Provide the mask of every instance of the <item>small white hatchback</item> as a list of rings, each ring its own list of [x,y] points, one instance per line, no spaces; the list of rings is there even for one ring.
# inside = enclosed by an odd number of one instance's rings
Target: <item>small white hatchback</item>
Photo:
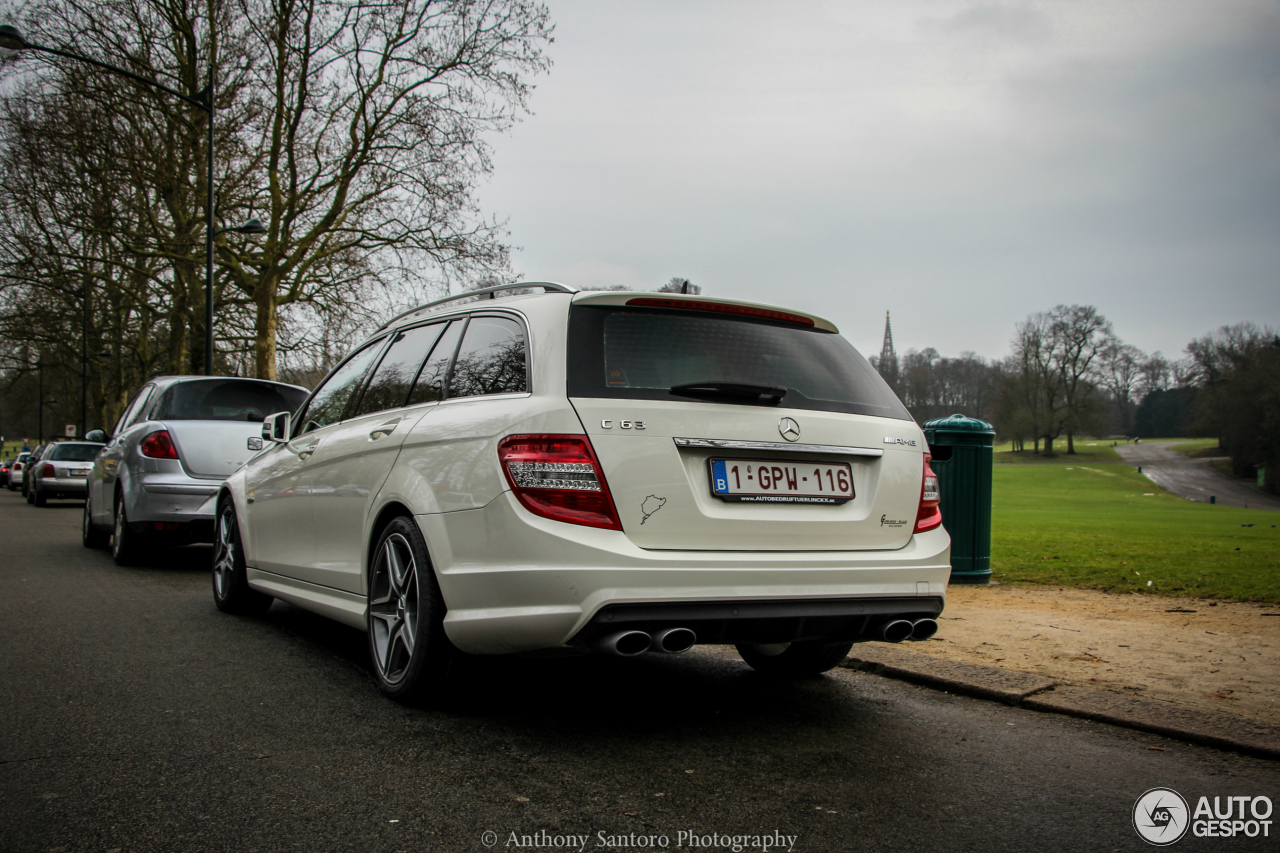
[[[570,647],[623,655],[682,652],[696,644],[732,644],[755,670],[784,676],[823,672],[843,660],[854,641],[924,639],[936,632],[949,574],[949,537],[941,525],[936,484],[922,432],[882,379],[830,322],[811,314],[725,299],[664,293],[579,292],[551,283],[524,283],[473,292],[412,310],[389,322],[334,369],[296,412],[272,415],[263,426],[264,449],[228,479],[219,493],[213,575],[215,602],[225,612],[261,612],[277,597],[368,632],[374,668],[384,693],[407,700],[433,690],[461,653],[500,654]]]

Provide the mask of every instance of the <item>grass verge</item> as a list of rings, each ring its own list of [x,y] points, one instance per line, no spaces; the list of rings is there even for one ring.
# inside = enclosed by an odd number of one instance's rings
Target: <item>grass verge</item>
[[[1035,453],[1031,450],[1013,451],[1011,443],[1007,442],[995,445],[993,449],[993,460],[995,464],[1104,464],[1122,462],[1112,445],[1112,440],[1094,439],[1080,439],[1075,442],[1076,454],[1066,453],[1066,440],[1055,443],[1055,454],[1050,457]]]
[[[992,564],[996,581],[1075,586],[1114,592],[1147,592],[1280,603],[1280,527],[1280,513],[1201,504],[1178,498],[1163,491],[1128,466],[1092,467],[1083,463],[1039,466],[996,466],[994,473]]]

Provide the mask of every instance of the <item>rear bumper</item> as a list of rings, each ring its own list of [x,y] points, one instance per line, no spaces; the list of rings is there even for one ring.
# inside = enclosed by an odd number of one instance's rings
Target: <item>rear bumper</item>
[[[77,478],[40,478],[36,485],[36,492],[43,497],[54,499],[65,497],[83,499],[87,493],[87,477]]]
[[[208,522],[211,526],[215,513],[215,500],[222,481],[200,480],[173,473],[144,473],[135,475],[125,492],[129,521],[138,523],[161,522]]]
[[[872,615],[877,603],[892,600],[894,614],[936,615],[943,607],[949,572],[949,537],[942,528],[912,537],[906,547],[893,551],[853,551],[839,552],[657,551],[637,548],[623,533],[555,522],[534,516],[519,506],[510,492],[505,492],[483,509],[416,516],[428,544],[447,607],[445,630],[456,646],[470,653],[505,653],[549,648],[589,639],[596,630],[592,618],[631,605],[725,606],[754,607],[810,607],[834,601],[849,610],[831,614],[843,618]],[[703,642],[735,642],[736,633],[726,630],[704,634]],[[736,617],[711,614],[707,625]],[[809,618],[799,611],[784,618]]]

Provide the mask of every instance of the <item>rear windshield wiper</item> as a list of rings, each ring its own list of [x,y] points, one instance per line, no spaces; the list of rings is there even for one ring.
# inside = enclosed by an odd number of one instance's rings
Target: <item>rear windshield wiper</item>
[[[670,394],[689,397],[714,397],[753,403],[762,399],[767,405],[777,405],[789,391],[782,387],[747,383],[712,381],[704,381],[673,386],[669,390]]]

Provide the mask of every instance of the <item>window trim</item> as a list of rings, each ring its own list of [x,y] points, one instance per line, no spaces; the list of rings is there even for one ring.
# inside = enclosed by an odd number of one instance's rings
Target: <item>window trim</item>
[[[532,342],[528,320],[518,312],[501,309],[486,308],[478,308],[467,314],[467,324],[463,329],[446,374],[445,395],[441,403],[453,400],[490,399],[501,397],[512,397],[533,394],[533,371]],[[451,396],[449,392],[457,357],[465,340],[472,318],[481,319],[486,317],[495,317],[505,319],[513,319],[520,328],[525,344],[525,362],[524,367],[526,391],[520,392],[503,392],[499,394],[473,395],[458,397]]]

